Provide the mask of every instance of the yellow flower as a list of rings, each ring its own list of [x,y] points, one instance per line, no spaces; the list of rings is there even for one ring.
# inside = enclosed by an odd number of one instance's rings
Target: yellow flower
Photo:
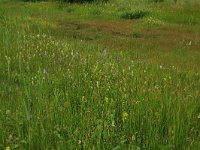
[[[123,112],[122,114],[122,118],[124,122],[127,118],[128,116],[128,113],[127,112]]]
[[[105,97],[106,104],[107,102],[108,104],[108,99],[109,101],[108,97]]]
[[[199,115],[198,114],[197,118],[200,119],[200,112]]]
[[[10,146],[7,146],[5,150],[10,150]]]
[[[97,81],[96,84],[97,84],[97,88],[99,88],[99,81]]]
[[[114,127],[115,127],[115,123],[113,119],[111,126]]]
[[[85,100],[85,96],[82,96],[82,101],[84,101]]]

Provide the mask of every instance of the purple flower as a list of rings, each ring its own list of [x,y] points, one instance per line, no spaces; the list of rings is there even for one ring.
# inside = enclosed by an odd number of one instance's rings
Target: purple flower
[[[97,61],[99,64],[101,61],[101,59],[99,57]]]
[[[104,56],[105,56],[107,52],[105,48],[103,52]]]

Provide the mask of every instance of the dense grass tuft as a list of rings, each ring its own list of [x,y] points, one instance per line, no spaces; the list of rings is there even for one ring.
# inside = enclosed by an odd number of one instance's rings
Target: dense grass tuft
[[[141,19],[148,15],[150,13],[147,11],[140,10],[137,10],[133,11],[128,11],[121,14],[120,17],[124,19]]]

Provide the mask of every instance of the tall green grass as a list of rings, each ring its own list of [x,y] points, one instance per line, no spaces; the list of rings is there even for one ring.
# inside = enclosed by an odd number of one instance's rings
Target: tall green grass
[[[85,3],[100,2],[106,2],[109,0],[22,0],[20,1],[29,2],[40,2],[51,1],[60,2],[75,3]]]
[[[155,65],[149,64],[140,58],[139,54],[128,51],[122,51],[118,53],[104,49],[98,45],[94,46],[89,45],[82,42],[78,43],[71,41],[61,41],[45,33],[38,27],[30,23],[27,19],[17,18],[13,20],[7,12],[2,10],[1,12],[0,29],[0,84],[0,149],[10,148],[17,149],[116,149],[199,149],[200,129],[200,77],[198,73],[192,72],[184,72],[179,70],[174,67],[166,67],[159,64]]]

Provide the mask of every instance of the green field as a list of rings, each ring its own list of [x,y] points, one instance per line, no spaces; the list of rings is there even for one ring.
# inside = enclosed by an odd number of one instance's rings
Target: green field
[[[169,0],[155,3],[147,0],[111,0],[106,3],[82,3],[40,2],[33,3],[16,0],[0,0],[0,150],[40,150],[47,149],[66,150],[70,149],[99,150],[150,150],[169,150],[200,149],[200,0],[195,0]]]

